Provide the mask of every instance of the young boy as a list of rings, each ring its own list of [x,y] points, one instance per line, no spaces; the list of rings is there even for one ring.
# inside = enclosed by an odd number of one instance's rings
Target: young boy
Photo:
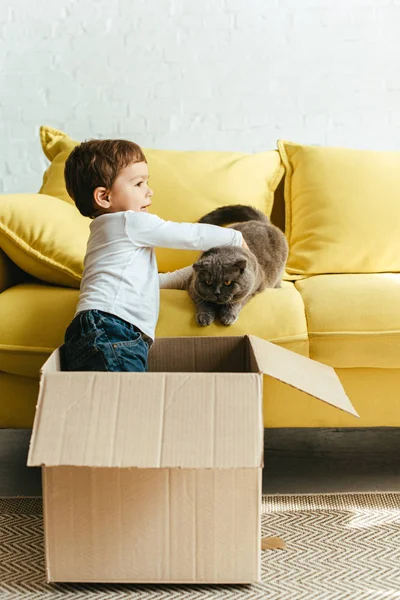
[[[65,164],[65,178],[67,190],[82,215],[92,218],[78,303],[74,317],[66,331],[61,353],[61,369],[69,371],[146,371],[148,351],[154,339],[159,310],[159,287],[183,287],[192,267],[166,274],[158,274],[154,247],[198,250],[203,251],[216,246],[226,245],[246,247],[241,232],[212,225],[169,222],[147,212],[153,193],[150,188],[147,161],[140,147],[133,142],[122,140],[89,140],[74,148]]]

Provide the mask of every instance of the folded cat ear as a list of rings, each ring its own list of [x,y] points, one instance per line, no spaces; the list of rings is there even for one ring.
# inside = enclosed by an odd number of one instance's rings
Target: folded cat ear
[[[198,272],[202,268],[202,264],[199,262],[197,262],[193,264],[192,267],[194,270],[194,271]]]
[[[211,265],[211,263],[209,259],[205,258],[202,258],[192,265],[193,269],[197,272],[206,268],[209,268]]]
[[[234,264],[235,267],[239,268],[241,274],[244,270],[247,265],[247,260],[245,259],[238,259]]]

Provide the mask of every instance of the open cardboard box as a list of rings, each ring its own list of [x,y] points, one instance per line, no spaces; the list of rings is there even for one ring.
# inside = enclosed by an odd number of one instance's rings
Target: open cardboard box
[[[28,458],[28,466],[42,466],[47,581],[90,582],[224,583],[247,583],[261,581],[261,480],[263,461],[262,374],[272,376],[342,410],[358,416],[333,369],[254,336],[158,338],[149,353],[149,373],[60,372],[58,348],[42,367],[39,395]]]

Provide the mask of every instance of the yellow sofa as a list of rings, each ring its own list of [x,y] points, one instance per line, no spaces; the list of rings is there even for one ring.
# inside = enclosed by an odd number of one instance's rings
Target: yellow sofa
[[[254,155],[220,152],[179,152],[145,149],[155,194],[153,208],[163,218],[194,221],[216,206],[228,203],[247,202],[264,210],[286,233],[291,248],[282,289],[267,290],[252,300],[243,310],[238,321],[230,328],[217,323],[207,328],[199,328],[195,322],[192,302],[185,291],[162,290],[157,336],[205,335],[209,336],[254,334],[334,367],[361,418],[356,419],[273,379],[265,378],[264,421],[265,428],[293,427],[371,427],[400,425],[400,299],[399,196],[395,171],[400,161],[399,153],[375,153],[317,148],[279,142],[277,150]],[[77,300],[89,221],[79,214],[66,192],[62,177],[64,161],[76,142],[64,133],[48,127],[41,127],[42,148],[51,162],[39,194],[13,194],[0,199],[0,428],[32,427],[38,389],[39,369],[53,349],[62,343],[64,331],[73,316]],[[192,262],[196,255],[188,252],[157,250],[160,271],[171,270]],[[380,198],[371,180],[379,179]],[[383,209],[385,213],[383,226],[378,218]],[[352,248],[350,238],[357,240]]]

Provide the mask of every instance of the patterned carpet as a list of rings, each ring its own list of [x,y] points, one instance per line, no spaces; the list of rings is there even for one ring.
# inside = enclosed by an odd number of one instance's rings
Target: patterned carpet
[[[188,585],[47,584],[45,580],[41,499],[0,499],[0,600],[47,600],[72,599],[115,600],[131,598],[152,600],[171,599],[253,599],[258,598],[276,600],[375,600],[400,599],[400,493],[380,493],[373,494],[298,496],[264,496],[262,507],[262,536],[280,536],[287,544],[287,550],[268,550],[262,552],[262,583],[244,586]]]

